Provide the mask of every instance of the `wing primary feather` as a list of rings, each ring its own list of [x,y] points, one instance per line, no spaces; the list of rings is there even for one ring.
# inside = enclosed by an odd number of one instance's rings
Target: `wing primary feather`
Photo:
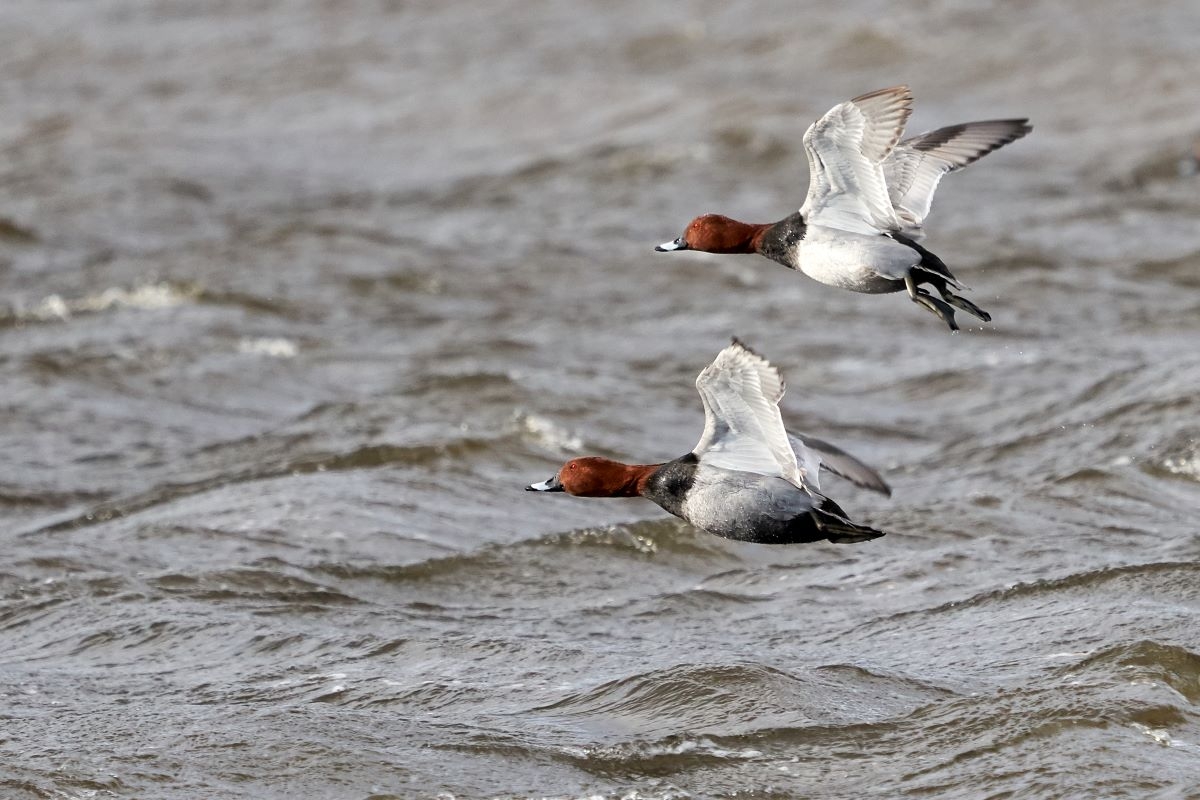
[[[892,149],[882,166],[889,199],[898,217],[905,225],[904,232],[912,238],[921,238],[920,228],[931,207],[933,196],[943,176],[968,166],[988,154],[1028,134],[1033,129],[1026,118],[977,121],[953,125],[927,132],[901,141]]]

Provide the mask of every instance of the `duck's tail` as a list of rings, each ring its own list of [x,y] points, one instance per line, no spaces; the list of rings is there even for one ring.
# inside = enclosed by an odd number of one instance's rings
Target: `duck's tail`
[[[871,540],[884,536],[886,532],[850,521],[845,513],[833,500],[822,496],[818,505],[814,507],[810,513],[818,529],[828,541],[836,543],[853,543]]]

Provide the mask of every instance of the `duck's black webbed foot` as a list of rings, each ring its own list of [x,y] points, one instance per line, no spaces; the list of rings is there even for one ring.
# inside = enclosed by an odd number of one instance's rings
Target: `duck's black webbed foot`
[[[991,322],[991,315],[987,312],[982,310],[970,301],[943,288],[941,292],[943,299],[950,304],[967,312],[985,322]]]
[[[932,296],[927,290],[917,287],[911,275],[906,275],[904,281],[911,299],[937,316],[948,325],[951,331],[958,331],[959,327],[955,320],[953,307],[948,303]]]

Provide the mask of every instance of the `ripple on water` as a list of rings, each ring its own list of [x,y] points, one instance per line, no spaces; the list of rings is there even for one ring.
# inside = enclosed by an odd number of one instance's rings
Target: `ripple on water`
[[[294,575],[288,575],[276,569],[241,568],[230,570],[192,574],[175,573],[163,575],[148,581],[149,585],[167,594],[187,596],[202,601],[265,604],[296,609],[301,608],[316,609],[358,604],[362,601],[348,594]]]
[[[1016,584],[1006,588],[986,591],[963,600],[959,600],[926,609],[900,612],[870,624],[883,626],[909,616],[936,616],[944,613],[982,607],[1006,605],[1047,597],[1060,597],[1072,593],[1088,593],[1104,589],[1118,595],[1148,598],[1156,595],[1165,600],[1182,603],[1200,603],[1200,563],[1188,562],[1174,562],[1115,566],[1066,575],[1062,577]]]
[[[743,736],[754,732],[835,727],[851,724],[872,724],[906,714],[914,708],[949,694],[947,690],[912,679],[878,674],[855,666],[831,665],[793,673],[754,663],[725,665],[686,664],[617,679],[533,710],[537,713],[567,721],[604,738],[661,738],[684,730],[716,737]]]
[[[583,549],[593,551],[587,557],[593,559],[587,569],[594,569],[601,559],[620,561],[653,559],[667,562],[692,559],[721,560],[731,557],[715,537],[697,536],[695,530],[671,519],[571,530],[510,543],[486,545],[474,551],[429,559],[411,564],[389,565],[360,565],[333,563],[316,566],[319,571],[347,580],[377,580],[394,583],[418,583],[434,581],[457,585],[477,572],[498,582],[508,579],[513,569],[529,574],[533,565],[543,562],[558,563],[562,557]],[[533,579],[543,580],[543,576],[532,574]]]

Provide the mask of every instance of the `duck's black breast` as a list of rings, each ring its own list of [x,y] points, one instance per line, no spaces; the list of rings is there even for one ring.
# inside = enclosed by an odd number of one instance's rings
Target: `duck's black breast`
[[[764,234],[758,248],[760,254],[792,269],[798,269],[797,246],[805,237],[806,225],[801,214],[796,212],[770,227]]]
[[[649,477],[643,495],[676,516],[682,516],[682,509],[685,498],[695,482],[699,459],[693,452],[664,464]]]

